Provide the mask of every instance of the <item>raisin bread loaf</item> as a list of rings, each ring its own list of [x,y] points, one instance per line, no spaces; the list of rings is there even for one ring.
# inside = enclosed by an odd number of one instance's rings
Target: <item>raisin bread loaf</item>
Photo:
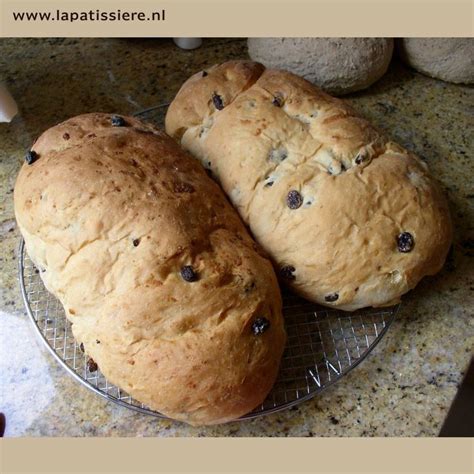
[[[280,270],[280,275],[296,292],[313,301],[346,310],[394,304],[423,277],[439,271],[447,255],[452,233],[447,203],[442,193],[428,172],[426,164],[411,153],[389,140],[342,101],[326,94],[305,80],[288,72],[265,69],[261,64],[245,61],[232,61],[195,74],[182,86],[167,113],[165,130],[211,170],[258,241],[269,253]]]
[[[271,263],[250,237],[240,219],[221,191],[198,162],[190,157],[167,135],[132,118],[99,114],[88,114],[73,118],[48,130],[37,140],[19,174],[14,193],[16,217],[28,251],[49,291],[59,298],[72,325],[74,336],[109,381],[125,390],[138,400],[170,417],[194,424],[210,424],[228,421],[249,412],[263,401],[275,381],[285,341],[278,283]]]

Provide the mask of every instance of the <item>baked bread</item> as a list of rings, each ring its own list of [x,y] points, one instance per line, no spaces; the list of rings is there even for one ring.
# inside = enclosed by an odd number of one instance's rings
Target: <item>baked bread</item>
[[[424,276],[436,273],[442,266],[450,246],[452,230],[447,203],[441,191],[428,172],[426,164],[414,155],[388,139],[342,101],[326,94],[305,80],[288,72],[265,69],[261,64],[247,61],[231,61],[193,75],[181,88],[168,109],[165,130],[212,171],[257,240],[273,258],[283,279],[299,294],[315,302],[345,310],[394,304]]]
[[[307,37],[287,38],[283,37],[259,38],[247,38],[248,54],[252,60],[263,63],[267,68],[288,70],[303,77],[330,94],[341,95],[367,88],[382,77],[388,69],[392,56],[394,42],[393,38],[376,38],[370,37],[342,38],[338,37],[324,38]]]
[[[14,191],[15,214],[29,255],[38,268],[47,289],[59,298],[72,325],[74,335],[94,362],[109,381],[125,390],[138,400],[170,417],[193,424],[214,424],[234,419],[252,410],[264,400],[276,378],[285,340],[278,283],[271,263],[252,239],[220,189],[208,176],[200,164],[189,156],[167,135],[130,117],[111,116],[106,114],[88,114],[73,118],[46,131],[35,143],[19,174]]]

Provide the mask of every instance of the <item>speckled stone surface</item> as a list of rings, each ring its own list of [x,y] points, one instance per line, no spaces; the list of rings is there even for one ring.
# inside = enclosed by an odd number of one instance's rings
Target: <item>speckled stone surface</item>
[[[1,391],[0,410],[6,414],[6,436],[436,436],[446,415],[471,356],[474,345],[474,163],[473,149],[474,93],[472,88],[443,83],[413,72],[395,60],[384,78],[369,89],[346,97],[360,112],[402,144],[422,156],[446,189],[450,202],[456,231],[453,250],[444,269],[439,275],[425,280],[405,298],[399,315],[383,340],[360,366],[316,398],[295,408],[259,419],[208,428],[192,428],[179,423],[154,419],[107,402],[73,381],[43,348],[26,317],[18,287],[16,254],[19,237],[14,218],[12,196],[15,178],[26,150],[44,129],[72,115],[90,111],[129,113],[170,101],[182,82],[192,73],[216,62],[247,57],[245,41],[232,39],[205,40],[203,48],[193,51],[178,50],[170,40],[0,39],[0,81],[5,81],[19,105],[21,112],[11,124],[0,124],[0,377]]]

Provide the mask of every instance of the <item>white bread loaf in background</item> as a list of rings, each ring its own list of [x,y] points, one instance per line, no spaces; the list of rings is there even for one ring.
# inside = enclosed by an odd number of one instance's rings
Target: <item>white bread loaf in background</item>
[[[110,382],[119,386],[138,400],[170,417],[193,424],[214,424],[234,419],[250,411],[263,401],[275,381],[285,342],[279,287],[272,265],[252,239],[220,189],[208,176],[200,164],[182,151],[174,141],[163,133],[130,117],[112,117],[106,114],[88,114],[73,118],[48,130],[37,140],[19,174],[14,191],[15,213],[29,255],[39,269],[47,289],[59,298],[71,323],[74,335]]]
[[[454,83],[470,84],[474,84],[474,38],[402,38],[397,40],[397,45],[400,55],[405,62],[416,70],[431,77]]]
[[[248,38],[248,50],[250,58],[265,65],[267,68],[287,70],[299,75],[330,93],[337,95],[341,95],[367,88],[383,76],[387,70],[391,60],[393,51],[393,38],[306,38]]]
[[[442,267],[451,242],[452,228],[446,199],[422,160],[385,137],[344,102],[328,95],[302,78],[288,72],[266,69],[263,65],[248,61],[231,61],[195,74],[183,85],[169,108],[166,118],[166,131],[212,171],[259,243],[267,250],[280,270],[281,277],[299,294],[321,304],[346,310],[395,304],[426,275],[433,275]]]

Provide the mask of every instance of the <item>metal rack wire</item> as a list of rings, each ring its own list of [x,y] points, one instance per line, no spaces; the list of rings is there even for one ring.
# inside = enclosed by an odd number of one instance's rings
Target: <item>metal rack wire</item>
[[[263,404],[241,419],[247,419],[282,410],[311,398],[341,378],[361,362],[382,338],[396,315],[399,306],[380,309],[365,309],[350,313],[325,308],[311,303],[284,290],[283,297],[283,308],[288,338],[278,378],[271,392]],[[21,290],[27,312],[46,347],[67,372],[89,389],[111,401],[143,413],[164,418],[160,413],[149,409],[116,386],[110,384],[99,370],[91,372],[87,365],[87,358],[72,335],[71,326],[60,303],[44,286],[39,273],[25,251],[23,239],[19,248],[19,278]]]

